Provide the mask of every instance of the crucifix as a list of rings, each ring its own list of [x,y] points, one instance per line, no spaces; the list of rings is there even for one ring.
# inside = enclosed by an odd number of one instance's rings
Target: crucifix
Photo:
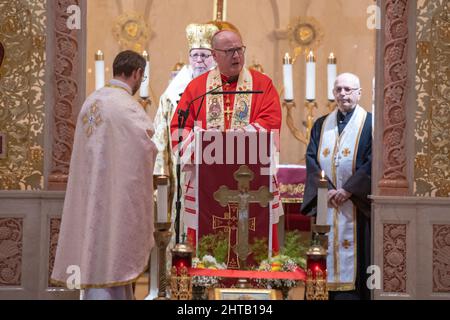
[[[223,219],[222,217],[213,216],[213,230],[222,230],[228,235],[229,243],[228,247],[227,264],[227,269],[239,269],[240,267],[239,260],[237,255],[233,248],[236,248],[238,238],[237,235],[239,211],[239,204],[228,204],[228,210],[229,211],[225,212]],[[253,219],[249,219],[249,230],[256,231],[256,218],[251,218]]]
[[[237,244],[233,250],[237,255],[239,263],[241,269],[246,269],[247,258],[251,253],[249,249],[249,220],[254,230],[256,222],[249,218],[249,203],[258,203],[263,208],[267,207],[274,197],[267,186],[260,187],[258,191],[250,191],[250,183],[254,178],[254,174],[247,165],[243,165],[234,174],[234,178],[238,183],[238,190],[230,190],[227,186],[222,186],[214,194],[214,199],[219,202],[222,207],[226,207],[230,204],[238,204],[237,235]]]
[[[227,106],[225,112],[224,110],[224,114],[225,116],[227,121],[229,122],[233,113],[233,110],[230,109],[230,106]]]
[[[214,13],[213,20],[220,21],[226,21],[227,19],[227,0],[214,0]]]

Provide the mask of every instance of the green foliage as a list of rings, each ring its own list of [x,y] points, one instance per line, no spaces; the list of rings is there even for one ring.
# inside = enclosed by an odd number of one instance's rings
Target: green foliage
[[[216,234],[212,234],[204,236],[200,239],[198,257],[202,258],[207,255],[211,255],[211,256],[215,257],[218,263],[225,263],[227,259],[228,253],[228,236],[224,232],[220,232]]]
[[[301,235],[299,231],[296,230],[286,233],[285,244],[281,251],[281,254],[290,257],[302,268],[306,268],[306,253],[308,248],[301,238]]]
[[[264,260],[268,258],[268,239],[266,238],[256,238],[255,237],[254,242],[251,246],[251,250],[253,254],[253,257],[255,261],[258,265]]]

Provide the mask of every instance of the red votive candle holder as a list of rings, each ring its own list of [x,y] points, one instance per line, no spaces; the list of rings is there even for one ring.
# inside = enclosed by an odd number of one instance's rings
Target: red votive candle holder
[[[192,247],[188,244],[182,243],[184,244],[177,244],[172,251],[172,268],[175,267],[177,271],[177,276],[181,275],[183,268],[187,268],[188,269],[192,267],[192,259],[193,251]]]
[[[325,249],[319,244],[313,244],[309,249],[307,253],[307,270],[311,270],[312,274],[312,277],[315,279],[318,272],[320,271],[322,274],[324,278],[326,278],[327,264],[327,253]]]

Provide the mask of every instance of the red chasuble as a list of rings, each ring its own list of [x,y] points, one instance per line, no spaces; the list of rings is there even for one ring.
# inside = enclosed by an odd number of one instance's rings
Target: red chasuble
[[[245,90],[262,91],[264,94],[252,95],[251,109],[249,123],[252,124],[257,124],[267,130],[280,130],[282,115],[279,95],[270,78],[254,70],[249,70],[253,81],[253,87]],[[178,109],[186,110],[188,103],[206,92],[207,83],[209,72],[195,79],[188,85],[179,103],[171,123],[171,132],[176,134],[178,127]],[[201,123],[201,128],[207,129],[207,107],[206,103],[207,97],[204,100],[200,99],[191,105],[189,117],[186,124],[186,133],[190,132],[194,126],[194,122],[195,116],[198,112],[201,102],[203,102],[198,119]],[[224,103],[224,125],[225,129],[230,129],[231,119],[231,112],[233,112],[235,101],[235,95],[226,95],[223,97]],[[227,78],[221,74],[222,82],[226,84],[216,91],[234,91],[238,90],[238,80],[226,85]],[[175,146],[178,141],[174,141]],[[207,88],[209,90],[214,88]]]
[[[184,146],[190,143],[193,136],[188,136],[195,126],[206,130],[211,129],[218,129],[222,131],[232,129],[245,129],[252,128],[258,130],[279,131],[281,127],[282,114],[279,95],[270,78],[254,70],[243,69],[238,79],[232,81],[220,73],[217,68],[207,73],[193,80],[187,87],[179,103],[171,123],[172,142],[174,147],[178,144],[178,111],[187,109],[190,102],[209,91],[222,85],[216,92],[245,91],[262,91],[262,94],[246,95],[209,95],[194,102],[190,107],[189,114],[183,134],[184,138]],[[192,180],[187,179],[186,186],[182,189],[185,196],[185,215],[193,214],[195,197],[192,191]],[[278,243],[276,225],[273,226],[273,251],[278,251]],[[195,247],[195,231],[188,229],[188,237]],[[273,209],[278,210],[282,208],[278,201],[274,201]],[[276,199],[279,199],[278,189],[274,189]],[[196,115],[198,115],[197,122],[194,126]]]

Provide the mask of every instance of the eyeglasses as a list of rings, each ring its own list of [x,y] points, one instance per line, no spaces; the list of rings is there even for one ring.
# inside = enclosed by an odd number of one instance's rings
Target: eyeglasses
[[[343,90],[344,90],[344,92],[348,94],[358,90],[360,90],[360,88],[356,88],[344,87],[335,87],[334,91],[335,90],[338,94],[339,93]]]
[[[145,74],[142,78],[141,82],[144,83],[146,81],[147,81],[148,78]]]
[[[246,49],[246,47],[244,46],[241,47],[228,49],[227,50],[217,49],[217,48],[213,50],[217,51],[224,52],[227,57],[233,57],[236,52],[239,54],[237,55],[243,55],[245,53]]]
[[[210,56],[211,58],[211,54],[203,54],[205,53],[200,54],[196,53],[197,54],[191,54],[190,57],[194,60],[198,60],[200,58],[201,60],[205,60],[209,58]]]

